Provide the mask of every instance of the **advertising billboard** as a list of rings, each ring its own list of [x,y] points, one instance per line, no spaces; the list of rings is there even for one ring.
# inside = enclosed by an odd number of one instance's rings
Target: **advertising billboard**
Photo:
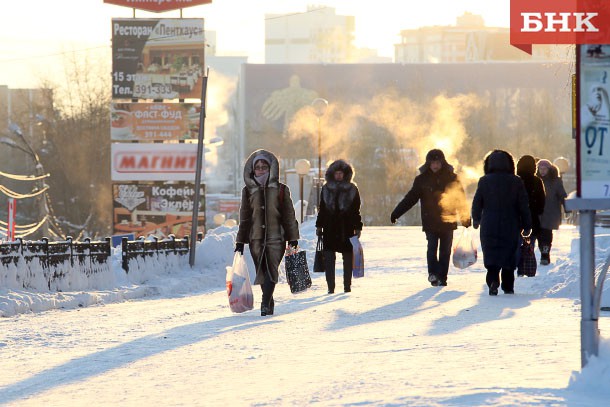
[[[148,11],[155,12],[162,12],[211,3],[213,0],[104,0],[104,3],[110,4]]]
[[[139,182],[135,183],[113,183],[113,234],[121,234],[132,233],[138,236],[146,236],[150,234],[160,237],[165,237],[171,234],[181,238],[190,234],[195,192],[194,183],[180,182]],[[204,232],[205,218],[205,199],[202,198],[199,203],[198,232]],[[201,197],[205,196],[203,184],[200,190]]]
[[[580,128],[578,145],[580,197],[585,198],[610,198],[610,136],[609,132],[610,126],[610,45],[580,45],[579,50],[579,64]]]
[[[203,19],[112,19],[112,99],[129,99],[133,98],[152,99],[200,98],[204,72],[204,52],[205,44]]]
[[[181,103],[111,103],[111,141],[125,141],[129,140],[146,141],[175,140],[198,139],[200,108],[201,104]]]
[[[195,181],[197,155],[197,144],[189,143],[166,143],[162,144],[156,143],[111,143],[111,180],[116,181]]]

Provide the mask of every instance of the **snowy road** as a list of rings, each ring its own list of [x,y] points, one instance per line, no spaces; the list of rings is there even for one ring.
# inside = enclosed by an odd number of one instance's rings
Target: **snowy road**
[[[482,261],[464,271],[451,269],[447,287],[432,287],[426,282],[425,239],[419,228],[400,227],[366,228],[363,237],[367,270],[365,278],[354,281],[352,293],[327,295],[324,277],[314,274],[314,286],[308,292],[293,296],[284,283],[276,288],[276,316],[262,318],[256,310],[242,314],[230,314],[224,290],[177,298],[148,299],[76,309],[20,315],[0,320],[0,358],[4,374],[0,376],[0,405],[34,406],[194,405],[207,406],[362,405],[470,406],[475,405],[593,406],[607,403],[607,392],[590,395],[566,389],[572,371],[580,371],[580,309],[575,299],[543,298],[532,289],[536,279],[517,279],[515,295],[487,296]],[[561,230],[556,245],[555,257],[568,255],[574,230]],[[607,317],[599,321],[603,337],[610,327]],[[255,308],[261,294],[257,286]]]

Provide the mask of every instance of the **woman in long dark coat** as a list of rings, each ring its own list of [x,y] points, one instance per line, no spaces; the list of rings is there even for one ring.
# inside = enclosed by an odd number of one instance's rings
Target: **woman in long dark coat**
[[[515,175],[514,160],[510,154],[502,150],[494,150],[486,156],[484,164],[485,175],[479,179],[472,206],[472,221],[475,228],[481,226],[480,237],[483,254],[484,265],[487,270],[486,280],[490,295],[497,295],[500,284],[500,272],[501,274],[501,287],[506,294],[514,294],[514,272],[516,265],[516,255],[520,233],[527,234],[531,233],[532,222],[528,204],[527,192],[521,179]]]
[[[299,231],[289,187],[279,182],[279,163],[274,154],[265,150],[257,150],[250,155],[244,166],[244,178],[245,186],[242,191],[239,228],[236,238],[236,246],[235,251],[239,251],[243,254],[244,244],[248,244],[256,267],[255,285],[261,285],[262,291],[261,315],[273,315],[274,311],[273,291],[278,280],[278,268],[284,255],[287,241],[294,247],[298,246]]]
[[[538,241],[539,247],[541,254],[540,265],[546,265],[550,264],[550,251],[552,246],[553,236],[553,230],[558,229],[561,223],[562,215],[562,207],[567,196],[558,168],[549,161],[550,160],[542,159],[537,163],[538,173],[544,184],[546,195],[544,210],[540,218],[540,233]]]
[[[545,191],[543,182],[536,174],[536,161],[534,157],[530,155],[524,155],[518,160],[517,167],[517,174],[523,181],[528,197],[528,202],[530,213],[532,220],[532,232],[530,237],[530,241],[533,249],[535,247],[535,243],[539,236],[540,232],[540,216],[543,213],[545,205]]]
[[[339,159],[330,164],[325,175],[326,182],[321,189],[320,206],[316,222],[316,234],[323,237],[324,253],[324,262],[327,285],[329,294],[334,293],[335,287],[335,270],[336,252],[342,253],[343,261],[343,283],[345,292],[351,292],[351,287],[353,260],[353,248],[349,238],[355,236],[360,236],[363,225],[360,212],[361,202],[358,188],[352,181],[354,173],[352,166],[343,160]]]

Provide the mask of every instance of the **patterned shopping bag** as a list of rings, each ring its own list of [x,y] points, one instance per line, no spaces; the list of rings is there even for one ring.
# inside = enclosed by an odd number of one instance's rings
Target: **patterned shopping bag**
[[[535,255],[534,249],[534,245],[531,244],[531,240],[528,238],[524,238],[521,245],[519,249],[521,253],[518,266],[517,275],[523,275],[529,277],[533,277],[536,275],[537,267],[537,261]]]
[[[312,285],[312,281],[309,273],[306,256],[306,252],[298,249],[289,248],[286,253],[285,260],[286,279],[290,287],[292,294],[304,291]]]

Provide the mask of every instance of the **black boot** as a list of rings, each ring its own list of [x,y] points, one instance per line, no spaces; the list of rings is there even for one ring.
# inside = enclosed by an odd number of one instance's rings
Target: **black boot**
[[[270,311],[268,306],[263,303],[261,303],[261,316],[266,316],[268,315]]]
[[[267,314],[268,315],[273,315],[274,313],[274,300],[275,299],[271,298],[269,308]]]
[[[551,247],[550,245],[546,245],[541,247],[540,246],[541,256],[540,265],[549,265],[550,263],[550,251]]]

